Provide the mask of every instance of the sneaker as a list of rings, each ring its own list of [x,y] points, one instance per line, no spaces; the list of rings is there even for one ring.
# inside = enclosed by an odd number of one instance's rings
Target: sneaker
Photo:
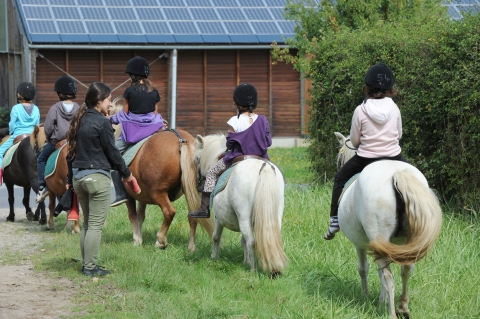
[[[340,229],[338,222],[338,217],[336,216],[330,218],[330,225],[328,230],[326,234],[325,234],[323,238],[326,240],[330,240],[334,238],[335,237],[335,233],[337,233]]]
[[[40,187],[36,199],[36,203],[38,203],[43,202],[48,195],[49,195],[49,191],[47,187]]]
[[[95,276],[99,276],[101,277],[110,274],[110,271],[103,269],[101,269],[97,264],[94,269],[90,270],[89,270],[85,268],[82,269],[82,273],[86,276],[94,277]]]

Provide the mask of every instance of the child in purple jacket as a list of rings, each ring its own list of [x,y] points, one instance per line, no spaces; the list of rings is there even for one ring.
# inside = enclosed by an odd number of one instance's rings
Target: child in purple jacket
[[[227,154],[214,165],[210,169],[207,174],[204,189],[202,193],[202,199],[200,208],[196,211],[188,215],[195,218],[210,218],[210,212],[209,206],[210,202],[210,195],[213,191],[218,178],[232,163],[235,158],[242,155],[256,155],[269,160],[267,149],[272,143],[268,121],[265,116],[252,113],[257,106],[258,98],[257,92],[254,86],[249,84],[241,84],[235,88],[233,96],[235,105],[238,111],[238,115],[231,118],[227,123],[232,127],[233,131],[229,131],[227,138],[226,146],[228,150]]]

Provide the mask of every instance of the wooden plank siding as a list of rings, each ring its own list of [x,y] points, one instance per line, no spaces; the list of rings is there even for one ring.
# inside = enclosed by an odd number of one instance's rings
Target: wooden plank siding
[[[177,65],[177,127],[184,129],[193,134],[211,134],[228,129],[226,121],[236,113],[233,103],[233,91],[238,83],[251,83],[256,87],[259,95],[259,101],[256,111],[270,119],[273,136],[299,136],[301,123],[300,88],[300,75],[292,66],[281,63],[272,65],[269,50],[179,50]],[[113,89],[129,78],[124,72],[126,62],[137,54],[143,57],[150,62],[156,59],[162,52],[153,50],[41,50],[40,53],[66,71],[88,86],[92,82],[102,80]],[[37,102],[44,120],[50,106],[59,101],[56,93],[52,91],[55,80],[64,74],[44,59],[37,58]],[[151,79],[161,96],[160,112],[165,119],[169,119],[169,59],[162,58],[151,65]],[[76,103],[82,104],[87,89],[79,84]],[[131,82],[127,82],[111,94],[113,98],[121,95]]]

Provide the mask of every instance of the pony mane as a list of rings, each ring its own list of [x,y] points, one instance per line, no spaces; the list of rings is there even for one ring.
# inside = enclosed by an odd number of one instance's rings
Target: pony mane
[[[35,127],[31,135],[30,136],[30,144],[33,150],[34,148],[35,150],[35,142],[36,144],[36,149],[40,148],[42,146],[46,143],[46,135],[44,130],[43,125],[41,126],[35,126]]]
[[[226,150],[226,138],[225,134],[221,133],[210,135],[202,137],[203,143],[199,146],[198,140],[195,149],[195,155],[197,158],[200,157],[200,168],[202,173],[206,174],[207,171],[218,161],[218,157]],[[201,150],[203,145],[203,151]]]

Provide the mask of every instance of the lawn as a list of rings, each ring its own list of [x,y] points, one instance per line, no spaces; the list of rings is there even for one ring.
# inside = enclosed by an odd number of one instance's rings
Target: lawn
[[[328,224],[331,185],[313,186],[309,184],[308,162],[305,148],[273,149],[269,152],[284,174],[287,183],[282,234],[286,252],[290,262],[282,277],[271,281],[265,273],[249,271],[249,267],[242,264],[243,256],[239,234],[225,230],[219,260],[210,260],[211,244],[206,233],[199,228],[197,239],[197,251],[191,254],[187,249],[189,232],[186,203],[183,198],[174,203],[178,213],[168,233],[169,245],[166,250],[159,250],[154,247],[156,233],[163,217],[158,207],[148,206],[143,232],[144,243],[142,247],[133,247],[131,227],[125,207],[111,209],[102,238],[99,264],[112,271],[111,275],[96,281],[89,280],[77,271],[81,267],[78,237],[64,230],[65,214],[57,218],[55,230],[43,233],[45,253],[34,256],[35,270],[49,270],[56,276],[66,276],[78,285],[78,294],[74,300],[78,305],[78,317],[87,318],[387,318],[386,312],[378,309],[379,280],[374,262],[370,260],[369,286],[371,295],[367,299],[362,295],[354,246],[341,234],[329,242],[323,241],[322,236]],[[426,258],[418,263],[410,282],[411,312],[413,318],[480,318],[480,225],[472,221],[457,217],[447,211],[444,215],[444,224],[439,242]],[[397,301],[401,288],[399,266],[393,265]]]

